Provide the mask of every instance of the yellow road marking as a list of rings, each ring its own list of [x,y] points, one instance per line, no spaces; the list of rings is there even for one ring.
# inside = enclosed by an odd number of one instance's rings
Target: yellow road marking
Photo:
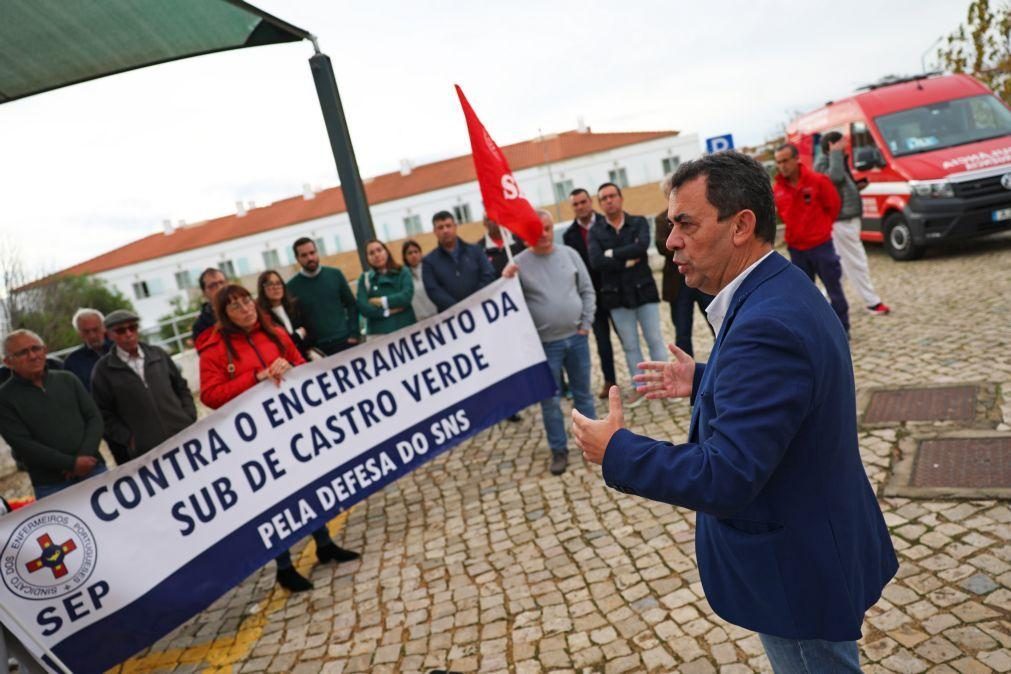
[[[161,668],[169,668],[181,664],[207,663],[202,674],[221,674],[232,671],[233,665],[246,659],[263,632],[269,616],[284,607],[291,593],[275,585],[262,608],[256,614],[245,617],[234,634],[216,637],[213,641],[188,647],[148,653],[131,659],[112,669],[108,670],[107,674],[138,674],[154,672]],[[307,577],[314,561],[315,543],[311,541],[302,551],[295,563],[296,570]],[[328,524],[332,536],[336,535],[344,528],[350,510],[341,514]]]

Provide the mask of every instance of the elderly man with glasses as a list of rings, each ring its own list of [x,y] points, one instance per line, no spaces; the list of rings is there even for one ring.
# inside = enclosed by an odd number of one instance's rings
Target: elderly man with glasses
[[[37,500],[41,499],[106,470],[98,450],[103,430],[101,414],[79,380],[70,372],[49,370],[46,363],[46,346],[37,334],[28,330],[14,330],[3,339],[3,360],[12,372],[11,378],[0,387],[0,434],[10,446],[15,459],[29,474]]]
[[[140,341],[138,316],[127,310],[116,310],[105,318],[106,330],[117,346],[96,364],[92,377],[92,393],[104,420],[107,437],[112,441],[125,445],[130,459],[140,456],[193,423],[197,417],[193,398],[187,382],[170,356],[160,348]]]

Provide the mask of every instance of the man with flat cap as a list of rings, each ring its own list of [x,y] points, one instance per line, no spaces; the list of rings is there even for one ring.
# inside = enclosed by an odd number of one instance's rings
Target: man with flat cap
[[[107,438],[127,447],[131,459],[140,456],[193,423],[197,416],[192,394],[177,365],[163,349],[139,341],[139,318],[129,310],[115,310],[104,319],[107,332],[116,346],[96,364],[92,376],[92,393],[104,420]]]

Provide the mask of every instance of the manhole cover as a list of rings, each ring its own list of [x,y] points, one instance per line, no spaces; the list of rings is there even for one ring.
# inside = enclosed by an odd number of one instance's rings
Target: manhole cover
[[[920,444],[908,486],[988,489],[993,488],[1011,488],[1011,438],[1007,437],[987,438],[953,438],[924,440]]]
[[[864,422],[871,423],[910,421],[971,421],[975,419],[977,391],[977,386],[954,386],[948,387],[876,391],[872,395],[870,403],[864,416]]]

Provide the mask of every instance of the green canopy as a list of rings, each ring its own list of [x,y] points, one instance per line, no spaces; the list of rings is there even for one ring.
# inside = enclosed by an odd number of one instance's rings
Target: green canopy
[[[0,0],[0,103],[125,71],[202,54],[247,47],[312,39],[309,33],[239,0]]]

